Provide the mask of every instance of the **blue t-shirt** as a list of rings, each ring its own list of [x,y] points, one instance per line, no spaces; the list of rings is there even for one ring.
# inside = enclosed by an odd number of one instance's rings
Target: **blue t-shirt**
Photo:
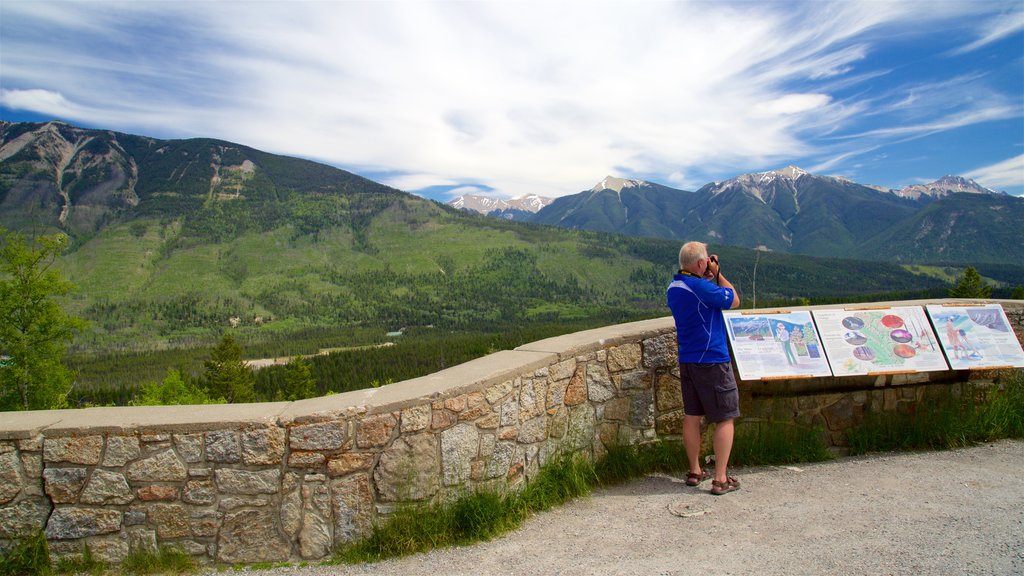
[[[731,308],[735,295],[732,289],[721,287],[710,281],[690,275],[676,274],[667,291],[667,303],[672,312],[675,322],[678,340],[678,354],[680,363],[725,363],[731,361],[722,310]]]

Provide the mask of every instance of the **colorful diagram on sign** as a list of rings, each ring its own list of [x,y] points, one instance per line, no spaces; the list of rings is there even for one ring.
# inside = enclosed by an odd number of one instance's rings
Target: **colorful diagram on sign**
[[[815,310],[813,314],[833,373],[837,376],[864,374],[935,371],[948,369],[939,343],[922,307],[895,307],[875,310]]]
[[[949,363],[953,369],[967,369],[1009,367],[1024,367],[1024,352],[1012,329],[1000,304],[965,306],[928,305],[927,310],[935,327]]]
[[[724,312],[729,337],[740,378],[746,380],[769,378],[827,376],[831,374],[810,313],[806,311],[756,313]]]

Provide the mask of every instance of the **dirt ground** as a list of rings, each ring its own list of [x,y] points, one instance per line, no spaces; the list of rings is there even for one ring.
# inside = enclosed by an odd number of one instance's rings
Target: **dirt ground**
[[[252,573],[264,576],[344,574],[409,576],[539,574],[683,575],[690,574],[829,575],[895,574],[932,575],[1024,575],[1024,441],[1009,440],[953,451],[872,455],[791,467],[736,468],[733,472],[741,480],[742,490],[721,496],[711,496],[709,481],[696,488],[686,487],[678,477],[651,476],[614,488],[596,491],[590,496],[530,519],[518,530],[490,542],[367,565],[290,567]]]

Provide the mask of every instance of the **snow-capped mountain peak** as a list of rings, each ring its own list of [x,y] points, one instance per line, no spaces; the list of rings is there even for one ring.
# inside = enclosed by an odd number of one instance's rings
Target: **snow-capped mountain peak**
[[[895,192],[899,196],[915,199],[925,196],[939,198],[954,193],[995,194],[999,193],[982,186],[973,180],[958,176],[946,175],[933,183],[907,186]]]
[[[517,210],[535,213],[552,202],[554,199],[531,194],[520,196],[507,200],[479,195],[467,194],[456,198],[448,202],[450,206],[460,209],[478,212],[486,215],[496,211],[511,210]]]
[[[617,178],[609,175],[591,189],[591,191],[598,192],[606,189],[621,193],[622,189],[625,188],[638,187],[645,183],[641,181]]]

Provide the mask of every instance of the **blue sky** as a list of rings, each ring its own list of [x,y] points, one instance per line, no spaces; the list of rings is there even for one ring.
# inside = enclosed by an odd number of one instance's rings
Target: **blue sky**
[[[588,189],[607,175],[641,179],[688,190],[741,174],[795,165],[817,174],[844,176],[861,183],[895,188],[935,180],[946,174],[964,175],[994,189],[1024,196],[1024,3],[1020,0],[811,2],[525,1],[200,2],[196,1],[74,2],[0,1],[0,120],[61,120],[78,125],[163,138],[211,137],[331,164],[401,189],[443,200],[464,192],[507,198],[527,194],[560,196]]]

